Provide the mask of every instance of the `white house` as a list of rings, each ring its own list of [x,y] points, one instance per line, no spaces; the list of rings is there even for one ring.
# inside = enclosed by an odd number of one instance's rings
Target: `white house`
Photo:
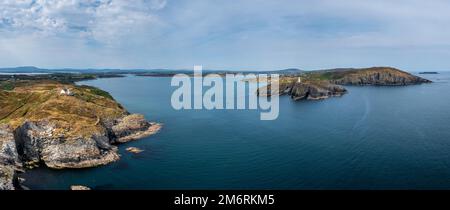
[[[60,91],[60,95],[71,96],[73,96],[73,93],[69,90],[71,89],[65,88],[64,88]]]

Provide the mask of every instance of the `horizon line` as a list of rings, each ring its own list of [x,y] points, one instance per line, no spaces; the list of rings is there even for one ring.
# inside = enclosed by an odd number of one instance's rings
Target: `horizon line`
[[[30,72],[32,67],[36,70],[46,70],[50,71],[65,70],[77,70],[86,71],[90,70],[117,71],[119,70],[124,71],[153,71],[157,70],[176,71],[193,71],[193,68],[189,69],[190,68],[99,68],[95,68],[91,67],[85,68],[65,67],[57,68],[45,68],[34,66],[17,66],[13,67],[0,67],[0,71],[7,70],[11,70],[23,68],[30,68]],[[403,71],[412,72],[416,72],[439,71],[450,71],[450,70],[438,69],[440,70],[409,70],[391,66],[384,66],[380,65],[380,66],[356,67],[336,67],[332,68],[310,69],[304,69],[292,67],[291,68],[269,69],[262,69],[258,70],[252,69],[238,69],[240,70],[232,69],[215,69],[211,68],[209,69],[203,69],[203,71],[241,71],[246,72],[246,71],[250,72],[267,71],[283,71],[287,70],[310,71],[332,70],[339,69],[354,69],[377,68],[395,68]]]

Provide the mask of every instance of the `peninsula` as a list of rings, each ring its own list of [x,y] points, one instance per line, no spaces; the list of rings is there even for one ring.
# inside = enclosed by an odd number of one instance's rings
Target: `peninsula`
[[[426,83],[431,83],[431,81],[391,67],[373,67],[360,69],[349,68],[313,71],[306,71],[302,72],[297,75],[291,75],[281,76],[278,82],[279,88],[273,88],[269,87],[264,89],[266,92],[261,92],[262,89],[258,89],[257,94],[261,96],[278,94],[276,95],[290,95],[293,100],[314,100],[323,99],[335,96],[341,96],[348,92],[344,86],[364,86],[368,85],[379,86],[402,86]]]
[[[44,166],[55,169],[94,167],[107,164],[119,159],[118,149],[115,145],[149,136],[155,133],[161,128],[160,124],[146,121],[142,115],[129,113],[106,92],[93,87],[76,85],[69,81],[63,82],[55,80],[26,80],[2,82],[3,89],[0,89],[0,136],[0,189],[21,189],[17,173],[40,166]]]

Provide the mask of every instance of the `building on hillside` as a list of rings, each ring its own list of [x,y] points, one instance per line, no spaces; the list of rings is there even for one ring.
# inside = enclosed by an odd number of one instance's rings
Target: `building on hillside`
[[[69,96],[73,96],[73,94],[70,89],[66,88],[64,88],[60,91],[60,95]]]

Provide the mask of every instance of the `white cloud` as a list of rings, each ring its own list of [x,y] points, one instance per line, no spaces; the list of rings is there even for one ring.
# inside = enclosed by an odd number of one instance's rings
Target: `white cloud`
[[[150,2],[150,8],[155,10],[159,10],[164,8],[166,6],[167,2],[167,0],[154,0]]]
[[[431,64],[450,68],[450,62],[440,58],[450,57],[450,12],[450,4],[448,0],[380,0],[376,1],[346,0],[180,0],[173,1],[160,0],[0,0],[0,58],[0,66],[31,65],[46,67],[83,67],[140,68],[188,68],[198,62],[210,68],[259,68],[268,69],[294,67],[313,69],[326,67],[347,66],[391,65],[401,67],[419,67]]]
[[[4,0],[0,2],[0,29],[2,34],[30,33],[43,35],[70,36],[81,36],[85,38],[91,38],[101,42],[107,42],[115,41],[115,38],[127,33],[131,33],[144,25],[147,27],[154,23],[158,23],[158,18],[152,14],[154,11],[163,9],[166,5],[166,0]]]

